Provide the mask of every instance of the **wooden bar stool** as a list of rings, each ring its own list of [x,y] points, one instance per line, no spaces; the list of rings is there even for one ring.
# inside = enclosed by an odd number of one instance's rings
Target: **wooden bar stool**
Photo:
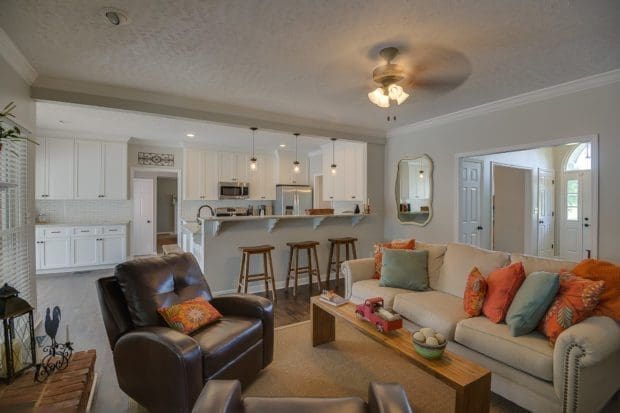
[[[344,237],[340,238],[329,238],[330,248],[329,260],[328,262],[326,279],[327,288],[329,288],[332,269],[332,265],[335,265],[335,270],[336,289],[338,289],[339,285],[340,267],[342,263],[351,259],[350,247],[352,251],[352,258],[357,260],[356,248],[355,243],[358,238],[350,237]],[[341,260],[341,246],[345,246],[345,258]],[[334,250],[336,250],[336,258],[334,262]]]
[[[271,282],[272,292],[272,300],[276,302],[276,291],[271,251],[275,249],[275,247],[271,245],[261,245],[259,246],[253,246],[239,247],[239,249],[242,253],[242,259],[237,290],[238,294],[243,289],[244,294],[248,294],[248,283],[254,281],[264,281],[265,285],[265,293],[267,297],[269,294],[269,287],[268,283]],[[263,273],[250,274],[250,260],[252,255],[262,255],[263,259]]]
[[[310,288],[310,292],[312,292],[312,279],[313,275],[316,275],[318,282],[318,289],[320,293],[322,289],[318,258],[316,248],[320,243],[316,241],[305,241],[301,242],[290,242],[286,245],[290,247],[288,270],[286,278],[285,290],[288,294],[289,282],[292,274],[294,271],[294,281],[293,296],[296,297],[297,292],[298,278],[299,274],[308,274]],[[300,266],[299,257],[300,250],[305,250],[307,253],[307,266]],[[293,256],[295,256],[294,260],[295,264],[293,268]]]

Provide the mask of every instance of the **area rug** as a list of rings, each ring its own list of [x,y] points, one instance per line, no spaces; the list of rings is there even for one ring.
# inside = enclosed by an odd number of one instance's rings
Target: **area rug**
[[[415,411],[420,413],[453,412],[455,391],[440,381],[418,369],[405,359],[342,322],[336,322],[336,341],[316,347],[311,346],[311,325],[309,321],[278,328],[275,333],[274,360],[244,392],[244,396],[263,396],[280,397],[289,396],[312,397],[329,397],[358,396],[366,400],[369,381],[397,382],[402,384]],[[522,412],[526,411],[511,402],[492,393],[491,404],[491,412]]]

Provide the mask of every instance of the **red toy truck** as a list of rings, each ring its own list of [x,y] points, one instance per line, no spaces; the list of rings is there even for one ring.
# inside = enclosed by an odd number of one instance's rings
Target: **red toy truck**
[[[382,297],[367,298],[364,303],[357,305],[355,312],[358,319],[363,319],[374,325],[379,332],[385,332],[395,330],[402,328],[402,319],[399,315],[393,314],[387,310],[384,309],[384,301]]]

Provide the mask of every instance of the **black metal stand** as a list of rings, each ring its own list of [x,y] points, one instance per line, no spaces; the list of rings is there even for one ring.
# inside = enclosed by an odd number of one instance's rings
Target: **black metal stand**
[[[59,344],[54,340],[52,344],[43,348],[43,352],[46,353],[41,362],[36,364],[36,370],[34,378],[36,382],[44,382],[55,370],[63,370],[68,366],[73,350],[73,343],[69,342]]]

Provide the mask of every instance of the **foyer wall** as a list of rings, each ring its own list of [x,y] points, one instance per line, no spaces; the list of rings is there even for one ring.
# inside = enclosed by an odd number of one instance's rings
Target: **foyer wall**
[[[617,247],[617,236],[620,232],[620,222],[616,212],[620,204],[620,187],[617,181],[620,171],[620,117],[617,112],[620,105],[620,80],[610,84],[550,98],[421,129],[413,130],[390,137],[386,146],[385,201],[385,239],[412,237],[431,242],[447,242],[455,240],[457,222],[454,213],[456,206],[456,154],[542,142],[557,139],[599,134],[599,258],[620,262],[620,251]],[[422,228],[408,225],[401,225],[397,219],[393,192],[397,162],[403,157],[427,152],[434,162],[434,183],[433,218],[427,226]]]

